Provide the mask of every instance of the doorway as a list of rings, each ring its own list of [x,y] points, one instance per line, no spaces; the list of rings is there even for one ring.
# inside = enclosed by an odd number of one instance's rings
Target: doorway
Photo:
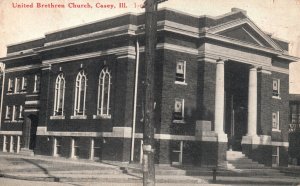
[[[241,142],[242,138],[247,132],[247,123],[248,101],[248,89],[249,71],[250,65],[231,61],[225,62],[225,112],[224,116],[225,126],[225,131],[228,136],[228,148],[235,151],[242,151]]]
[[[36,142],[36,135],[38,123],[38,117],[35,115],[31,114],[26,117],[25,118],[25,119],[23,127],[23,138],[22,147],[27,149],[34,150]]]

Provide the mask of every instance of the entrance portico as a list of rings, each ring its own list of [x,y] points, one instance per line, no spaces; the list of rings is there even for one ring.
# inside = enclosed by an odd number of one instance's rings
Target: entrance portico
[[[243,110],[247,110],[247,114],[240,115],[243,117],[247,117],[247,120],[239,120],[247,123],[235,123],[241,125],[246,125],[247,133],[243,135],[241,142],[241,143],[254,144],[252,143],[259,144],[260,138],[257,133],[257,102],[258,98],[257,94],[258,84],[257,71],[258,67],[254,65],[244,64],[238,64],[232,65],[233,67],[229,67],[228,70],[235,71],[239,71],[239,69],[242,73],[244,69],[247,68],[248,73],[243,74],[238,72],[229,72],[232,73],[236,73],[235,75],[231,74],[233,77],[226,79],[225,76],[225,68],[224,67],[225,63],[233,63],[232,61],[228,61],[224,62],[224,60],[218,59],[216,62],[216,77],[215,100],[215,113],[214,132],[217,134],[219,142],[227,142],[227,134],[232,136],[232,129],[233,131],[235,126],[224,127],[230,124],[231,120],[226,119],[226,113],[232,112],[233,108],[227,109],[226,103],[233,102],[233,91],[241,91],[235,94],[241,94],[239,99],[236,101],[243,102],[247,101],[246,108],[241,106],[244,103],[239,103]],[[232,79],[244,79],[239,82],[242,85],[233,85],[236,81],[231,84],[227,82],[227,89],[231,89],[226,92],[225,89],[225,81],[235,81]],[[243,76],[248,74],[248,78],[238,77],[236,76]],[[235,116],[231,114],[230,119],[232,120]],[[226,127],[229,132],[225,135]],[[232,100],[226,100],[226,98],[230,98],[230,96]],[[242,93],[247,91],[248,95]],[[229,69],[234,67],[234,65],[236,69]],[[243,130],[242,127],[239,127],[240,130]],[[247,78],[248,82],[244,82]],[[241,90],[246,88],[249,90]],[[244,83],[245,83],[249,86],[245,86]],[[231,94],[226,96],[226,93]]]

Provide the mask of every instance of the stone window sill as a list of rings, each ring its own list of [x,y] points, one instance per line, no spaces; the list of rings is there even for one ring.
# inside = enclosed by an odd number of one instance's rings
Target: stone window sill
[[[175,80],[175,84],[182,85],[187,85],[187,83],[186,82],[176,81]]]
[[[276,99],[281,100],[281,97],[279,96],[272,96],[273,99]]]
[[[22,120],[12,120],[14,121],[8,120],[4,120],[4,123],[22,123],[24,121]]]
[[[21,94],[22,95],[23,94],[27,94],[27,92],[9,92],[5,95],[17,95]]]
[[[111,119],[111,115],[93,115],[93,119]]]
[[[85,115],[78,115],[74,116],[71,116],[70,119],[87,119],[87,116]]]
[[[173,123],[180,124],[184,124],[187,123],[183,120],[173,120]]]
[[[277,129],[272,129],[272,132],[281,132],[281,130]]]
[[[60,120],[65,119],[65,116],[50,116],[50,119],[53,120]]]

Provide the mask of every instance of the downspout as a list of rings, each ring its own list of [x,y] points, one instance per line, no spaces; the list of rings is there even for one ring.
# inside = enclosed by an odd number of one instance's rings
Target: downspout
[[[135,78],[134,96],[133,112],[133,116],[132,131],[131,151],[131,161],[132,163],[134,159],[135,135],[136,119],[136,115],[137,99],[137,95],[138,83],[139,65],[139,43],[137,38],[136,43],[136,61]]]
[[[2,85],[1,89],[2,87],[1,94],[1,98],[0,113],[0,129],[1,131],[2,118],[3,102],[4,90],[5,74],[5,65],[4,63],[0,63],[0,70],[2,73]]]

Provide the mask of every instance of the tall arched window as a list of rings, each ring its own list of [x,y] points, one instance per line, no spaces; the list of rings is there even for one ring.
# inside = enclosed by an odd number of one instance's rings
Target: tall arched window
[[[64,104],[65,86],[65,79],[63,73],[61,73],[57,76],[56,80],[55,89],[54,112],[53,116],[63,116],[64,114]]]
[[[98,94],[97,111],[97,115],[103,116],[106,117],[110,117],[110,99],[111,81],[111,73],[107,67],[103,68],[99,76],[98,90]]]
[[[86,75],[84,71],[85,70],[83,70],[79,72],[76,78],[75,96],[74,111],[74,115],[85,115],[85,105],[86,95],[87,79]]]

